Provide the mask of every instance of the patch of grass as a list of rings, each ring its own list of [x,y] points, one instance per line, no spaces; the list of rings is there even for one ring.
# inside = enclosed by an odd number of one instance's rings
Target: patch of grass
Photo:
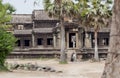
[[[59,63],[60,64],[68,64],[68,62],[66,61],[62,62],[61,60]]]
[[[9,71],[7,67],[3,66],[0,65],[0,72],[5,72]]]

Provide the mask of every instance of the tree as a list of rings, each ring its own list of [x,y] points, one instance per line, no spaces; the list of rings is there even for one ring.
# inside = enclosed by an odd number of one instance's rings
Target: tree
[[[4,4],[3,5],[2,0],[0,0],[0,72],[2,70],[6,70],[6,67],[4,66],[5,60],[8,54],[12,51],[16,40],[14,36],[10,33],[6,32],[5,29],[9,27],[9,26],[11,26],[6,23],[9,22],[11,18],[11,13],[16,10],[9,4],[8,3]]]
[[[80,18],[80,22],[84,28],[93,28],[94,30],[95,45],[94,60],[97,61],[99,60],[98,52],[97,37],[97,33],[98,33],[100,28],[103,26],[107,26],[109,22],[109,18],[111,17],[111,9],[110,4],[111,4],[110,0],[105,0],[104,2],[101,0],[89,0],[91,1],[87,0],[82,1],[84,0],[77,0],[80,2],[77,4],[80,4],[78,5],[83,7],[80,7],[80,12],[79,10],[80,13],[79,18]]]
[[[3,4],[2,1],[3,0],[0,0],[0,27],[5,28],[7,28],[11,25],[6,24],[11,20],[11,15],[15,10],[13,6],[8,3]]]
[[[111,27],[110,38],[110,44],[109,48],[108,52],[109,50],[107,58],[105,65],[104,72],[101,78],[119,78],[120,76],[119,72],[120,74],[120,0],[114,0],[113,12],[112,21]]]
[[[0,72],[2,70],[6,70],[6,67],[4,66],[5,60],[8,55],[13,49],[15,45],[16,39],[13,35],[14,34],[4,31],[6,30],[0,29]]]
[[[58,1],[58,0],[55,0],[55,1],[55,5],[54,3],[50,3],[50,0],[46,0],[45,4],[46,4],[45,10],[47,11],[49,15],[60,17],[61,29],[61,42],[62,40],[61,45],[61,59],[63,60],[65,58],[63,57],[62,56],[65,56],[65,51],[64,53],[65,47],[65,32],[63,22],[64,24],[64,17],[66,17],[70,19],[78,19],[79,24],[83,26],[85,28],[92,28],[94,29],[95,43],[95,47],[94,58],[97,62],[99,60],[98,53],[97,38],[97,34],[99,30],[102,26],[106,26],[108,24],[108,20],[111,15],[111,11],[110,7],[111,1],[109,0],[105,0],[104,2],[101,0],[75,0],[78,2],[76,3],[72,2],[71,0],[65,1],[67,0],[63,0],[60,4],[60,2],[57,3],[56,1]]]
[[[60,62],[64,63],[65,61],[66,63],[66,59],[65,46],[65,34],[64,19],[65,17],[69,17],[69,19],[72,15],[72,14],[71,10],[74,8],[70,5],[73,5],[73,2],[70,0],[53,0],[53,3],[52,0],[44,0],[44,5],[45,11],[47,11],[49,16],[52,17],[56,17],[60,20],[61,34],[61,49]]]

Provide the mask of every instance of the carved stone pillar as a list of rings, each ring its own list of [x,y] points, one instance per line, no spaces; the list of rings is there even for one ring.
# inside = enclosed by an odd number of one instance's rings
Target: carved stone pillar
[[[32,35],[32,47],[35,47],[35,37],[33,32]]]
[[[21,36],[20,43],[21,46],[19,47],[24,48],[24,40]]]
[[[32,47],[35,47],[35,37],[34,30],[35,26],[33,21],[33,23],[32,34]]]
[[[76,42],[75,42],[77,50],[79,47],[80,41],[79,40],[78,33],[75,34],[76,38]]]
[[[53,34],[53,45],[55,49],[57,45],[56,44],[56,34]]]
[[[78,48],[82,48],[83,44],[83,38],[82,40],[83,36],[82,33],[82,29],[78,28]]]
[[[57,48],[61,48],[61,37],[59,32],[57,35]]]
[[[87,48],[91,48],[91,35],[87,33],[85,35],[85,47]]]
[[[67,41],[66,44],[68,49],[69,47],[69,32],[65,33],[67,34],[66,37]]]

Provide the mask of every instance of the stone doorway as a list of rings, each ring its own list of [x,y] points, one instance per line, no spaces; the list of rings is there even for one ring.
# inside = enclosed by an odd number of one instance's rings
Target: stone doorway
[[[69,48],[76,48],[76,33],[69,33]]]

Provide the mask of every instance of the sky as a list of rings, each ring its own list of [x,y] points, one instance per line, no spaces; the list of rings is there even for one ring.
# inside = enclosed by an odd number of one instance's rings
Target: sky
[[[32,11],[35,10],[43,9],[43,0],[3,0],[4,3],[8,2],[13,5],[16,9],[15,15],[16,14],[32,14]],[[34,5],[34,1],[40,1],[38,2],[39,4],[35,6]],[[74,1],[75,0],[73,0],[73,1]]]
[[[8,2],[9,3],[14,6],[16,10],[15,14],[32,14],[32,12],[35,8],[35,10],[43,9],[43,0],[39,0],[39,4],[34,6],[34,1],[36,0],[3,0],[4,3]]]

